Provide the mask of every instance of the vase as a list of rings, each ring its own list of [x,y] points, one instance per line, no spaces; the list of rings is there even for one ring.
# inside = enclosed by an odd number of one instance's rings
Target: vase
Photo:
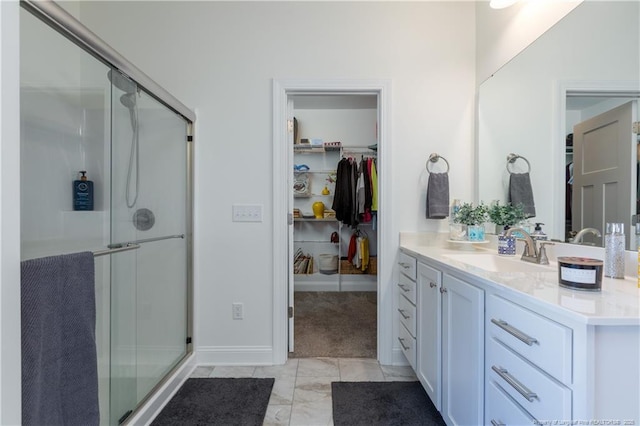
[[[471,241],[479,242],[484,241],[485,237],[485,229],[483,225],[468,225],[467,228],[468,240]]]
[[[324,214],[325,206],[323,202],[321,201],[315,201],[312,206],[312,210],[316,219],[320,219],[324,218]]]
[[[506,236],[506,232],[509,228],[509,226],[504,226],[504,228],[498,237],[498,254],[508,256],[515,256],[516,252],[516,236]]]
[[[467,241],[467,225],[460,224],[456,223],[451,223],[449,226],[449,239],[456,241]]]

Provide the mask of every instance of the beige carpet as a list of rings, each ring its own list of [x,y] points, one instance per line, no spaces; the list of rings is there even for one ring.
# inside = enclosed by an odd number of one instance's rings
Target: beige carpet
[[[294,352],[289,355],[294,358],[316,357],[377,358],[377,292],[295,292]]]

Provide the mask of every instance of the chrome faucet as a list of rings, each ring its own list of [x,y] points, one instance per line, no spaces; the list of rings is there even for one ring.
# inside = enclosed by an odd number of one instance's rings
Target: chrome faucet
[[[524,238],[525,246],[521,259],[521,260],[538,264],[547,265],[549,262],[546,252],[546,245],[553,245],[554,243],[545,241],[540,243],[540,248],[539,251],[536,242],[527,231],[521,228],[511,228],[507,230],[505,235],[508,237],[512,235],[512,232],[516,231],[522,234]]]
[[[574,244],[583,244],[583,238],[587,233],[591,233],[597,237],[601,237],[601,234],[599,230],[594,228],[588,227],[580,230],[574,237],[570,242]]]

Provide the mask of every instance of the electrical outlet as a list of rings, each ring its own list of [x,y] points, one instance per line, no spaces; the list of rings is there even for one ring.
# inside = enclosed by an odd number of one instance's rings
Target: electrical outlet
[[[235,320],[239,320],[243,319],[243,304],[241,303],[232,303],[232,318]]]
[[[262,214],[263,205],[243,205],[233,204],[232,207],[232,220],[235,222],[262,222],[263,219]]]

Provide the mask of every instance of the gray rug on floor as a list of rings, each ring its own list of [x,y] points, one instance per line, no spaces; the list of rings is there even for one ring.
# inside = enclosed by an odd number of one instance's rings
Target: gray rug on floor
[[[264,420],[269,399],[274,382],[274,378],[190,378],[183,385],[151,424],[155,426],[196,425],[262,425]]]
[[[419,382],[332,382],[333,420],[335,426],[376,425],[380,426],[445,425],[445,423]]]
[[[377,358],[377,292],[295,292],[294,315],[294,351],[289,355],[294,358],[317,357],[371,358]]]

